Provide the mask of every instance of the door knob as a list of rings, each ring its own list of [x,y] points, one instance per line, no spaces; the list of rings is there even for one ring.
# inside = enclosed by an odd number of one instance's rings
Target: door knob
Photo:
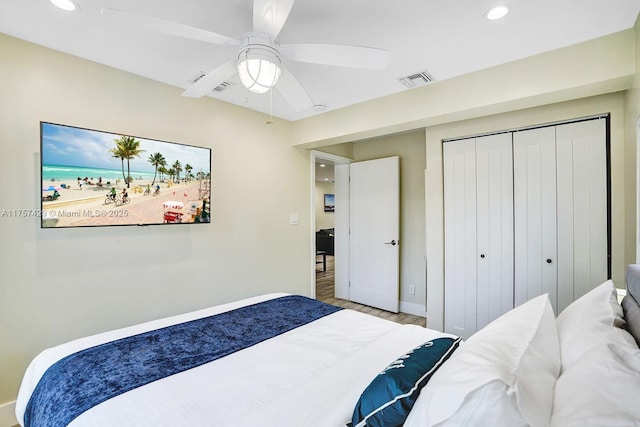
[[[389,242],[385,242],[385,244],[395,246],[397,244],[399,244],[399,241],[393,240]]]
[[[546,261],[549,265],[550,263],[551,265],[552,261],[551,259],[547,259]]]
[[[481,254],[480,257],[481,258],[485,258],[485,254]]]

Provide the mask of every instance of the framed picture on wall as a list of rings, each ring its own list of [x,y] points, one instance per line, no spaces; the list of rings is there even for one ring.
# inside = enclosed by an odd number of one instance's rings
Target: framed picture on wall
[[[335,195],[333,194],[324,194],[324,212],[334,212],[335,208]]]

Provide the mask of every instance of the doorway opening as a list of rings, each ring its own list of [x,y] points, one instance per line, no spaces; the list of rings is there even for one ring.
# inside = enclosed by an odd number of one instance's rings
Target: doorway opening
[[[343,188],[348,188],[348,174],[345,178],[340,172],[336,173],[336,166],[349,164],[350,159],[317,151],[311,151],[311,214],[311,246],[313,263],[311,272],[312,296],[319,298],[334,297],[336,293],[336,273],[348,276],[348,261],[343,254],[348,254],[348,237],[346,248],[344,236],[348,236],[348,222],[344,223],[340,218],[344,218],[346,206],[346,217],[348,221],[348,193],[345,200]]]
[[[350,270],[350,240],[349,235],[350,199],[349,180],[351,159],[311,150],[311,219],[310,224],[311,242],[310,249],[312,262],[310,266],[311,280],[311,296],[321,301],[366,313],[400,323],[414,324],[425,326],[425,317],[403,313],[397,314],[354,302],[350,298],[349,280]],[[330,222],[322,222],[322,216],[324,212],[324,198],[325,190],[316,190],[316,184],[318,180],[325,182],[331,181],[331,175],[324,175],[332,169],[327,167],[332,164],[333,172],[334,209],[332,213],[326,212],[333,217],[333,227],[327,226]],[[322,255],[316,256],[316,232],[333,228],[333,255],[326,255],[326,270],[324,271],[323,259]]]

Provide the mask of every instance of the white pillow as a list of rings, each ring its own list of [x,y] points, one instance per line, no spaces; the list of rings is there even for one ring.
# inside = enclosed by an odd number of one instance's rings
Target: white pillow
[[[637,401],[640,394],[640,350],[624,345],[610,344],[599,345],[590,349],[569,369],[560,376],[555,387],[554,406],[551,425],[560,427],[592,425],[603,426],[625,426],[638,425],[640,421],[640,406]]]
[[[608,342],[614,342],[622,345],[626,343],[636,347],[632,336],[622,328],[625,324],[622,308],[617,299],[617,292],[612,281],[608,280],[573,302],[557,316],[557,325],[560,344],[560,350],[563,370],[567,369],[591,348],[599,343]]]
[[[617,299],[617,292],[614,284],[612,280],[608,280],[576,300],[564,309],[557,317],[559,333],[562,333],[561,328],[569,326],[575,323],[583,324],[585,322],[591,323],[596,322],[618,327],[623,327],[625,323],[623,317],[623,310]]]
[[[490,412],[494,421],[488,425],[513,427],[514,420],[536,427],[549,425],[553,401],[553,389],[560,370],[559,344],[554,314],[547,295],[541,295],[506,313],[475,334],[455,351],[451,357],[435,374],[421,393],[404,426],[460,425],[487,425],[482,417]],[[492,411],[476,412],[471,408],[492,406]]]
[[[509,393],[510,386],[499,380],[495,380],[470,392],[465,398],[464,404],[447,420],[439,425],[454,426],[493,426],[528,427],[518,408],[515,393]],[[423,427],[433,425],[428,418],[428,409],[420,405],[426,405],[426,400],[419,397],[403,426],[408,427]]]

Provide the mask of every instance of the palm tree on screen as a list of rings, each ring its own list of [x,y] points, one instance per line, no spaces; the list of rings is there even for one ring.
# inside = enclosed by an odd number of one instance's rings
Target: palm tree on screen
[[[168,169],[166,168],[167,164],[165,161],[158,169],[158,171],[160,174],[160,180],[163,181],[164,179],[164,175],[168,175]]]
[[[108,150],[112,153],[112,157],[121,159],[121,168],[123,176],[123,178],[126,182],[126,178],[124,170],[124,160],[126,156],[126,154],[122,148],[118,144],[115,149]]]
[[[156,176],[159,170],[159,167],[163,166],[167,164],[166,160],[162,154],[158,152],[155,153],[150,155],[148,159],[148,162],[152,164],[155,168],[153,181],[151,185],[153,186],[155,183]]]
[[[180,171],[184,170],[183,169],[181,164],[179,160],[176,160],[172,166],[172,167],[175,172],[176,178],[176,182],[179,181],[180,177]]]
[[[140,141],[135,139],[134,137],[126,136],[121,136],[120,138],[114,141],[116,144],[116,148],[111,150],[115,157],[121,158],[123,165],[123,177],[124,175],[124,160],[127,160],[127,175],[125,179],[128,188],[130,188],[131,177],[130,174],[130,160],[135,157],[139,157],[141,153],[145,151],[140,149]]]

